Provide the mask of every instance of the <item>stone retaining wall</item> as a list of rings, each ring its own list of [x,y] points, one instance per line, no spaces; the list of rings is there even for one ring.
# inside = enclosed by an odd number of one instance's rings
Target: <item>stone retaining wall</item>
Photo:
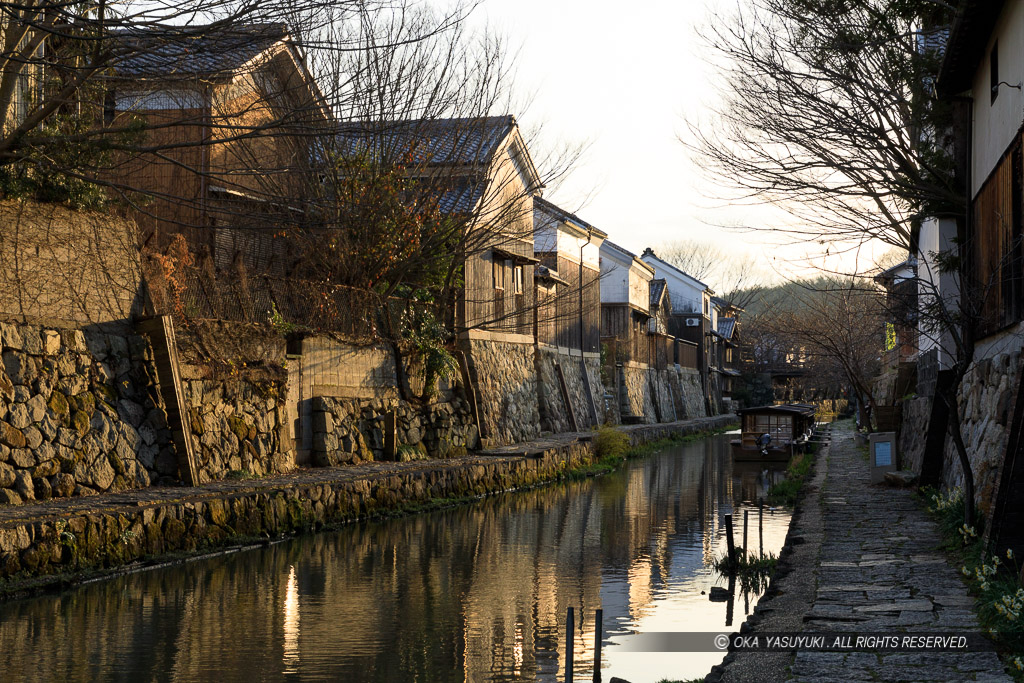
[[[902,415],[900,427],[898,450],[901,463],[900,468],[904,470],[911,471],[920,476],[922,472],[926,445],[933,404],[933,399],[928,397],[919,397],[902,402]]]
[[[232,379],[228,380],[194,380],[182,381],[196,447],[195,452],[200,483],[221,479],[233,473],[255,476],[287,472],[294,467],[294,455],[287,426],[287,411],[283,397],[286,393],[283,382],[267,381],[260,382]]]
[[[468,403],[458,398],[417,408],[405,401],[394,399],[379,399],[369,400],[316,397],[313,401],[313,433],[314,463],[321,467],[385,459],[384,446],[384,416],[391,411],[396,413],[398,459],[405,461],[429,457],[444,458],[467,454],[466,450],[478,447],[478,435]]]
[[[622,388],[625,393],[623,402],[628,406],[628,415],[641,418],[646,422],[657,422],[649,378],[649,368],[636,363],[625,362],[622,369],[625,384]]]
[[[677,398],[682,404],[683,409],[680,413],[679,419],[691,419],[707,416],[707,407],[704,399],[699,370],[692,368],[685,368],[676,366],[673,387],[678,387]]]
[[[92,495],[102,492],[149,486],[151,480],[172,478],[178,469],[172,448],[160,446],[170,442],[164,414],[153,388],[152,352],[145,338],[138,336],[0,323],[2,363],[0,370],[0,503],[17,504],[35,499]]]
[[[973,362],[968,370],[958,392],[958,401],[965,419],[961,427],[974,475],[976,504],[983,515],[988,513],[996,487],[1000,467],[1004,458],[1009,434],[1010,409],[1019,379],[1020,349]],[[962,486],[963,480],[960,464],[951,440],[947,439],[943,469],[943,487],[950,488]]]
[[[482,428],[490,444],[494,445],[509,444],[529,440],[538,436],[541,432],[536,368],[534,362],[534,344],[486,340],[470,340],[469,345],[469,355],[472,376],[475,386]]]
[[[595,426],[591,413],[591,404],[587,399],[580,356],[563,353],[554,348],[540,347],[536,351],[535,363],[538,380],[538,401],[542,430],[554,433],[571,431],[571,425],[557,376],[556,364],[561,367],[579,430]],[[594,408],[597,414],[597,424],[604,424],[607,420],[603,397],[605,389],[601,382],[600,358],[585,358],[583,363],[586,368],[592,394]]]
[[[273,536],[361,518],[376,513],[428,504],[439,499],[490,494],[549,481],[593,461],[592,441],[552,441],[534,456],[484,456],[460,458],[442,463],[406,463],[389,465],[393,469],[357,474],[354,468],[312,470],[304,475],[259,482],[220,483],[203,489],[156,489],[137,500],[109,500],[106,505],[87,509],[39,507],[22,518],[0,520],[0,579],[17,580],[48,575],[108,569],[166,553],[218,547],[232,542],[233,537]],[[633,445],[724,426],[735,417],[727,416],[686,423],[622,428]]]
[[[663,370],[627,362],[622,368],[625,381],[623,399],[628,405],[631,415],[642,418],[648,424],[706,417],[707,413],[699,371],[670,364]]]

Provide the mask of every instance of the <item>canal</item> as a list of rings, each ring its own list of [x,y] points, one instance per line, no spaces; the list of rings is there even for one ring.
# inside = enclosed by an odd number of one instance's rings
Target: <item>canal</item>
[[[617,675],[634,683],[699,678],[723,658],[721,652],[627,653],[623,645],[640,632],[732,630],[740,625],[760,595],[736,593],[734,601],[710,602],[711,587],[728,585],[710,566],[713,558],[725,552],[724,514],[732,513],[738,522],[737,542],[742,538],[743,510],[751,511],[750,549],[758,550],[757,500],[782,473],[732,461],[726,434],[670,448],[630,463],[612,475],[496,496],[465,505],[411,517],[352,525],[343,529],[94,583],[63,593],[0,603],[0,668],[4,680],[240,681],[329,680],[360,682],[563,680],[566,607],[577,610],[574,637],[576,681],[592,679],[595,609],[604,609],[603,680]],[[763,532],[764,552],[780,552],[789,522],[788,511],[765,509]]]

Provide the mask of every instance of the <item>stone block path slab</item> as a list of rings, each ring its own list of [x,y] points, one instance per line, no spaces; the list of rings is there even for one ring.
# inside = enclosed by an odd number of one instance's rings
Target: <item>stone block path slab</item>
[[[956,568],[938,549],[941,540],[938,528],[920,500],[909,490],[869,485],[869,464],[864,453],[855,446],[851,424],[841,423],[834,428],[832,445],[821,454],[789,536],[805,542],[795,547],[803,564],[787,569],[769,599],[762,602],[751,621],[751,634],[777,632],[799,621],[798,631],[809,633],[912,634],[981,632],[972,599]],[[723,681],[969,681],[1012,682],[995,652],[806,652],[790,653],[788,667],[781,667],[776,654],[736,653],[713,671],[708,680]],[[772,665],[758,667],[758,659]],[[807,580],[813,581],[813,589],[807,590]]]

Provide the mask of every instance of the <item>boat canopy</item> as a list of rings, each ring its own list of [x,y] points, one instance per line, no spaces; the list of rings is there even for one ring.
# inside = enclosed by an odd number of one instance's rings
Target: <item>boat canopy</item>
[[[738,415],[743,416],[751,414],[777,414],[798,415],[806,417],[813,417],[816,411],[815,405],[803,404],[791,403],[793,404],[771,405],[741,409],[737,411]]]

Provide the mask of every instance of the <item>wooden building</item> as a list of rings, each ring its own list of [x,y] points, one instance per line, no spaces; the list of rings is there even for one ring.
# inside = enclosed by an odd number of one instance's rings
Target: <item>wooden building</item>
[[[1024,81],[1024,0],[962,0],[951,29],[937,86],[941,95],[967,109],[954,133],[956,148],[962,155],[957,164],[969,200],[966,220],[957,221],[955,247],[961,265],[959,295],[973,298],[966,305],[979,313],[971,364],[958,390],[972,395],[995,395],[1004,390],[1011,398],[994,412],[982,402],[969,403],[959,411],[962,432],[975,480],[975,503],[984,517],[985,534],[997,556],[1010,547],[1017,553],[1024,551],[1024,418],[1020,371],[992,371],[996,367],[1019,368],[1024,342],[1024,93],[1019,85]],[[942,482],[947,486],[959,473],[937,458],[933,464],[942,468]],[[922,463],[922,479],[928,479],[928,461]]]
[[[537,340],[566,351],[580,351],[597,355],[600,351],[601,317],[600,251],[607,234],[541,197],[534,197],[534,253],[545,272],[543,310],[538,310],[537,321],[538,329]]]
[[[653,250],[648,247],[641,256],[641,260],[653,270],[656,278],[664,279],[673,305],[668,319],[667,332],[696,346],[697,364],[704,386],[705,395],[717,397],[717,373],[712,369],[717,367],[716,351],[713,337],[717,329],[717,314],[711,302],[713,293],[707,285],[657,256]]]
[[[213,254],[221,266],[241,255],[248,260],[273,257],[272,235],[284,225],[297,223],[295,207],[315,177],[317,140],[328,134],[332,115],[305,64],[305,59],[283,24],[254,24],[217,29],[207,26],[182,28],[180,33],[142,29],[118,31],[112,35],[127,53],[103,79],[107,89],[107,118],[115,125],[144,125],[141,146],[154,151],[135,155],[113,169],[110,179],[118,186],[142,194],[131,213],[142,230],[143,241],[159,249],[175,234],[183,233],[194,251]]]
[[[654,278],[654,270],[633,253],[606,239],[600,247],[601,287],[601,338],[612,341],[616,351],[615,362],[632,361],[645,364],[650,362],[650,345],[647,337],[651,318],[651,282]]]

